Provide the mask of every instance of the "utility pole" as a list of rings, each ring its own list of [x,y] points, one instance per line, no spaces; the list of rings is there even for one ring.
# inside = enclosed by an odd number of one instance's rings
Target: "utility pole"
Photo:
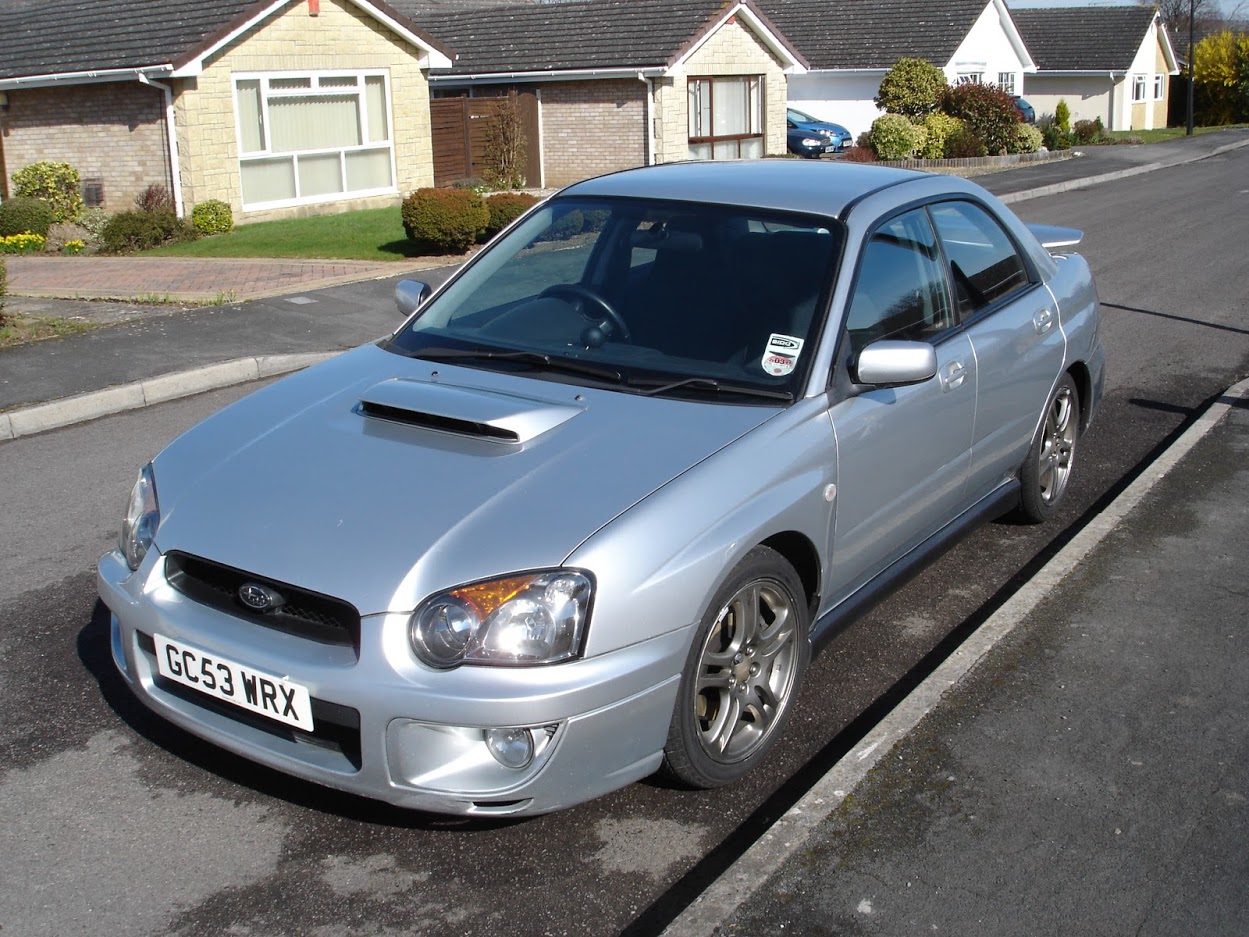
[[[1194,6],[1195,0],[1189,0],[1188,72],[1187,101],[1187,120],[1186,135],[1191,137],[1194,133],[1194,98],[1195,74],[1194,15]]]

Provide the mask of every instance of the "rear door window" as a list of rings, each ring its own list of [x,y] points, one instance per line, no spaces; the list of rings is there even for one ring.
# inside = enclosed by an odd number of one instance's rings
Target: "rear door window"
[[[1014,243],[997,221],[978,205],[963,200],[931,204],[930,212],[948,259],[960,316],[965,319],[1027,287],[1029,283],[1027,269]]]

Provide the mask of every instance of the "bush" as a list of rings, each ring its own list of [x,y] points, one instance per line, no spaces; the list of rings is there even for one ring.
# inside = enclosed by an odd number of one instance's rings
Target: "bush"
[[[67,163],[39,162],[27,166],[12,175],[15,196],[41,199],[51,205],[54,222],[75,222],[83,210],[79,172]]]
[[[1043,115],[1038,118],[1036,126],[1042,135],[1042,143],[1048,150],[1057,151],[1069,148],[1070,142],[1068,134],[1060,128],[1054,115]]]
[[[7,288],[7,270],[3,257],[0,257],[0,325],[4,325]]]
[[[1064,99],[1060,99],[1056,107],[1054,117],[1054,121],[1059,131],[1065,134],[1070,133],[1070,111],[1069,107]]]
[[[982,143],[990,156],[1008,152],[1014,140],[1014,128],[1020,121],[1020,116],[1014,105],[1013,97],[996,86],[976,83],[965,83],[950,89],[946,95],[944,109],[950,115],[965,121]]]
[[[872,163],[877,161],[876,155],[869,145],[855,145],[844,152],[843,159],[848,162],[859,163]]]
[[[871,144],[878,157],[883,160],[898,160],[912,157],[921,143],[917,127],[906,117],[899,114],[885,114],[873,121],[871,132]]]
[[[919,152],[922,157],[928,159],[938,159],[945,158],[949,137],[963,127],[962,122],[940,111],[929,114],[924,121],[924,128],[926,132],[925,142]]]
[[[96,207],[84,210],[78,220],[77,224],[88,232],[94,240],[98,240],[100,235],[110,216],[104,209]]]
[[[946,158],[977,158],[987,155],[987,150],[983,142],[973,128],[965,122],[960,121],[957,129],[947,137],[945,145]]]
[[[585,214],[580,209],[573,209],[566,212],[552,223],[549,229],[540,239],[546,241],[556,241],[567,240],[581,233],[586,224]]]
[[[1041,131],[1035,127],[1021,122],[1016,125],[1014,141],[1008,151],[1012,153],[1036,153],[1043,144],[1043,136]]]
[[[55,220],[53,209],[47,202],[37,198],[28,196],[12,198],[0,204],[0,237],[28,233],[46,236],[49,228]]]
[[[535,196],[523,193],[502,193],[485,199],[489,220],[481,239],[488,239],[496,234],[540,200]]]
[[[195,239],[196,235],[194,228],[167,209],[149,212],[131,211],[114,214],[105,225],[100,236],[102,251],[117,253],[148,249],[166,244]]]
[[[210,199],[203,202],[196,204],[191,213],[191,221],[194,228],[200,234],[209,235],[226,233],[233,229],[232,209],[227,203],[216,199]]]
[[[900,59],[882,80],[875,103],[887,112],[913,117],[922,117],[936,110],[940,104],[947,89],[948,83],[942,70],[924,59],[904,57]]]
[[[1090,145],[1100,142],[1104,134],[1104,126],[1099,117],[1092,120],[1079,120],[1072,126],[1072,138],[1077,145]]]
[[[478,235],[489,225],[489,212],[482,197],[471,189],[449,188],[423,188],[415,191],[404,200],[401,207],[401,216],[406,234],[415,244],[418,250],[429,253],[463,253],[477,241]]]
[[[151,184],[133,200],[137,210],[147,212],[162,210],[167,210],[171,211],[175,209],[175,202],[168,189],[163,184]]]

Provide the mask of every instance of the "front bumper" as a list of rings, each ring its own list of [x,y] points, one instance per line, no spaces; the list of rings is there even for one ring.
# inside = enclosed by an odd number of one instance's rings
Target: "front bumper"
[[[164,577],[164,559],[154,547],[138,571],[132,573],[116,551],[100,557],[97,579],[100,596],[112,612],[111,639],[114,662],[133,692],[152,710],[191,733],[255,761],[306,780],[406,808],[465,815],[518,815],[544,813],[590,799],[651,774],[660,764],[692,626],[589,659],[548,666],[515,668],[468,666],[436,672],[418,663],[408,646],[406,613],[364,617],[358,648],[331,646],[261,626],[194,602],[171,587]],[[153,636],[158,634],[300,683],[312,694],[313,732],[299,731],[166,680],[158,674]],[[505,768],[490,755],[483,738],[486,728],[530,727],[539,741],[539,755],[523,769]]]

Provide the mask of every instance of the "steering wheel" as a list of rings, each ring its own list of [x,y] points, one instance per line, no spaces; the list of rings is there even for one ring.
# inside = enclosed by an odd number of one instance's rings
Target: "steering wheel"
[[[539,295],[543,297],[565,297],[582,301],[578,310],[585,319],[593,321],[595,317],[589,314],[588,304],[596,307],[603,315],[603,321],[600,325],[609,323],[612,331],[620,341],[632,343],[632,338],[629,328],[621,315],[605,298],[582,284],[555,284],[543,290]]]

